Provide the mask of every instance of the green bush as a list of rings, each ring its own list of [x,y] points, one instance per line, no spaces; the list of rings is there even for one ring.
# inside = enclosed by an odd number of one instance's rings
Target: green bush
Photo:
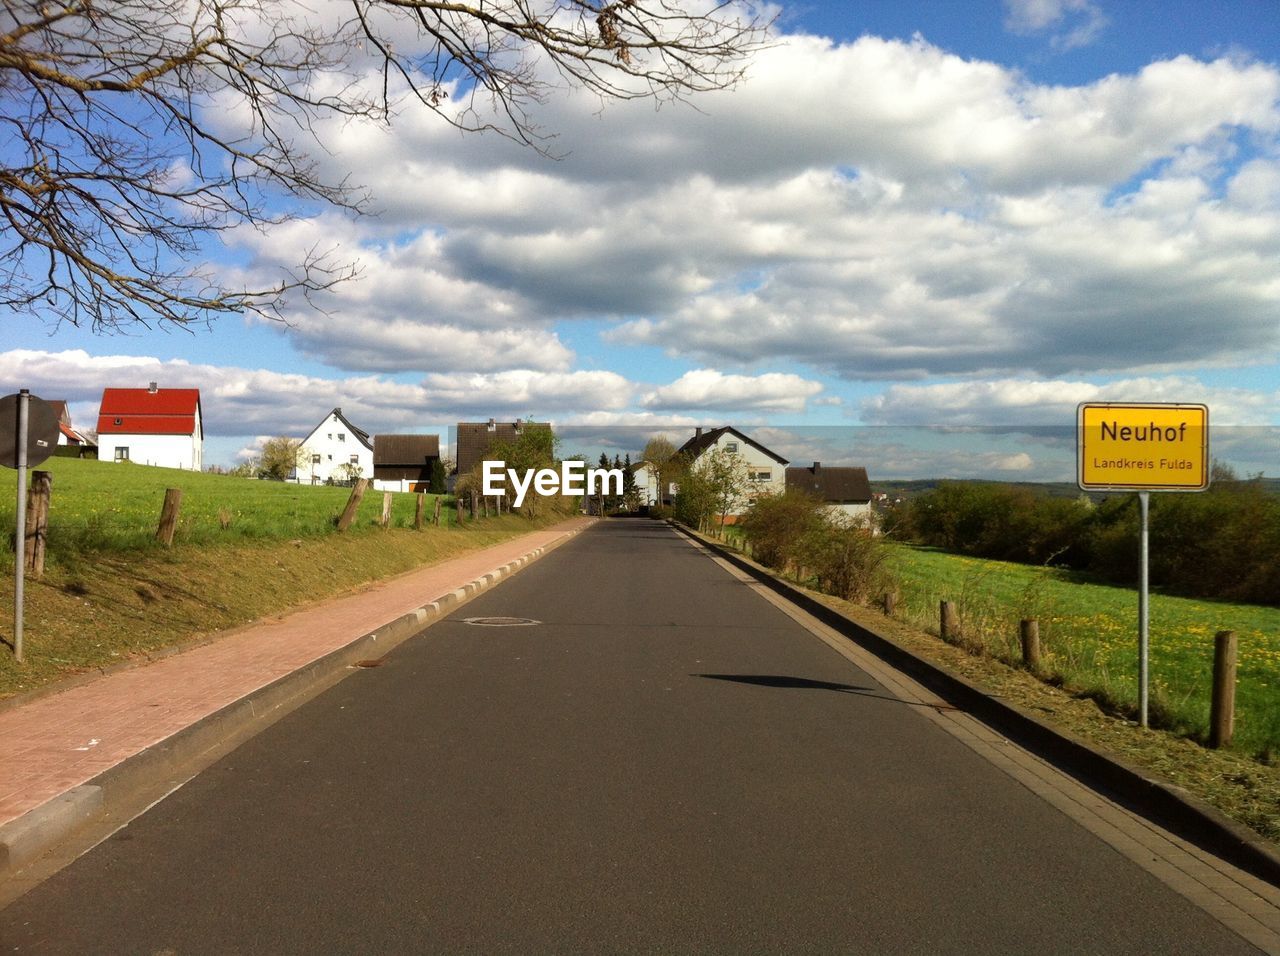
[[[799,540],[796,559],[816,582],[818,590],[849,601],[866,602],[884,590],[888,576],[884,564],[886,553],[880,541],[867,529],[852,527],[843,527],[824,522],[805,533]]]
[[[786,571],[792,566],[802,537],[824,524],[821,502],[811,495],[790,491],[783,494],[766,494],[758,498],[738,525],[749,544],[754,559],[775,570]]]

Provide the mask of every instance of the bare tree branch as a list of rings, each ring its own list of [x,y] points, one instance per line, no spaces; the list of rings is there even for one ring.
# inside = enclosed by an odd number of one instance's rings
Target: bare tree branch
[[[386,124],[405,97],[465,131],[493,130],[544,151],[550,136],[532,123],[532,111],[557,85],[585,89],[605,99],[676,99],[731,86],[740,78],[745,57],[764,43],[766,24],[738,4],[685,3],[674,0],[477,0],[473,4],[426,0],[328,0],[315,10],[296,0],[1,0],[0,5],[0,306],[102,331],[155,323],[189,326],[237,312],[279,318],[287,296],[319,292],[354,276],[355,268],[312,253],[277,284],[255,289],[235,287],[196,264],[210,238],[245,225],[264,230],[318,205],[360,212],[365,198],[349,181],[327,181],[309,152],[320,146],[316,123],[334,115]]]

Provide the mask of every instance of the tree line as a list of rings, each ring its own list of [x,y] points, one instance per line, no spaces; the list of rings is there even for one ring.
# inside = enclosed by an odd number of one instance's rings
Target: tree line
[[[1085,494],[1073,499],[1052,497],[1025,487],[973,482],[945,482],[888,513],[884,529],[896,538],[964,555],[1025,563],[1048,564],[1083,571],[1103,581],[1128,586],[1137,584],[1139,553],[1139,514],[1136,494],[1110,495],[1097,504]],[[1181,595],[1280,605],[1280,496],[1268,490],[1259,477],[1241,480],[1229,467],[1217,464],[1209,490],[1196,494],[1152,494],[1149,523],[1149,571],[1151,585]]]

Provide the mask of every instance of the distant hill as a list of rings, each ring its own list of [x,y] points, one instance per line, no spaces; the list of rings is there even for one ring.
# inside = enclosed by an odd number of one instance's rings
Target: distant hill
[[[1027,488],[1049,496],[1075,499],[1083,493],[1074,482],[1007,482],[978,479],[935,479],[871,481],[872,492],[886,494],[891,502],[900,498],[904,501],[935,488],[943,481],[979,484],[996,484]],[[1280,495],[1280,478],[1263,478],[1261,484],[1271,493]],[[1090,492],[1090,497],[1097,501],[1103,500],[1113,493]]]

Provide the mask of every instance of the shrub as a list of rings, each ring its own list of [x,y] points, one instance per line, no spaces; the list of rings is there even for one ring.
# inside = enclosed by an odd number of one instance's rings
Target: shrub
[[[815,580],[819,590],[849,601],[865,602],[884,589],[887,576],[884,566],[885,552],[882,544],[867,529],[837,526],[825,521],[808,530],[798,542],[796,559]]]
[[[761,563],[776,570],[786,570],[794,563],[795,553],[803,536],[824,525],[821,503],[813,496],[793,491],[782,494],[760,495],[738,525],[751,547],[752,556]]]

